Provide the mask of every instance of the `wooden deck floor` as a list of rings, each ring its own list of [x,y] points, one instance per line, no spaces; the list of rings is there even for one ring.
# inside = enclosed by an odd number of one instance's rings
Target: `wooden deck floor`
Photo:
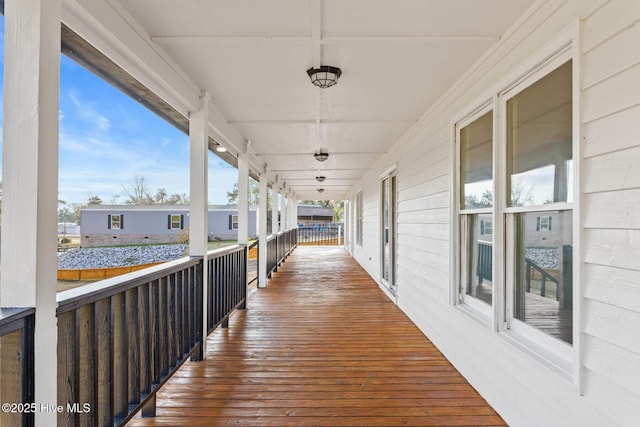
[[[262,426],[383,426],[404,425],[423,426],[446,425],[464,426],[505,425],[503,421],[430,342],[384,294],[364,271],[343,249],[334,247],[299,247],[268,283],[268,288],[255,291],[248,299],[248,309],[234,314],[227,329],[214,331],[208,341],[208,359],[203,362],[188,362],[158,394],[156,418],[133,418],[129,426],[217,426],[221,425]]]

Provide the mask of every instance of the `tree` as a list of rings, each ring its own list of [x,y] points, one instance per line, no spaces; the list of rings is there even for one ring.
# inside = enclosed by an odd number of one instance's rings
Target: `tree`
[[[79,203],[73,203],[71,204],[73,215],[73,222],[76,224],[81,224],[81,211],[84,206],[83,204]]]
[[[143,176],[137,174],[134,178],[134,182],[132,187],[130,189],[123,185],[122,186],[125,193],[128,198],[125,202],[125,204],[140,205],[147,205],[154,204],[154,199],[151,195],[149,191],[148,187]]]
[[[168,204],[180,204],[185,205],[189,204],[190,200],[189,196],[185,193],[180,194],[176,193],[171,193],[166,200],[167,205]]]
[[[102,199],[98,196],[91,193],[89,193],[88,203],[86,204],[91,205],[101,205],[102,203]]]
[[[327,207],[332,209],[334,213],[333,220],[334,222],[338,222],[342,221],[344,210],[344,200],[337,201],[329,200],[304,200],[300,202],[301,204]]]
[[[259,193],[260,195],[259,186],[259,182],[249,178],[249,204],[254,206],[259,204]],[[232,190],[227,192],[228,205],[233,205],[238,203],[238,193],[239,189],[237,181],[233,186]],[[269,207],[269,198],[267,204]]]
[[[162,188],[158,188],[160,189],[156,190],[155,196],[154,198],[156,203],[163,204],[167,202],[168,195],[166,189]]]
[[[489,190],[485,190],[481,196],[479,200],[476,194],[465,196],[465,209],[476,208],[484,208],[493,206],[493,193]]]

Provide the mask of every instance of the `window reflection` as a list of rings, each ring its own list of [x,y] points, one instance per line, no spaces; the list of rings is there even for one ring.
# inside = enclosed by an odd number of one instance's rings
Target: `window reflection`
[[[572,211],[562,211],[530,212],[516,215],[515,227],[516,247],[516,279],[514,310],[515,317],[547,334],[572,344],[572,251]]]
[[[492,270],[493,252],[493,225],[492,214],[489,213],[485,214],[464,215],[462,218],[463,223],[462,226],[465,241],[463,245],[466,249],[466,253],[463,257],[466,261],[463,267],[465,270],[461,276],[465,278],[464,289],[464,293],[469,296],[473,297],[490,305],[492,304],[493,282]]]
[[[508,176],[510,190],[509,206],[529,206],[572,201],[572,121],[572,94],[571,79],[572,67],[570,61],[507,101]]]
[[[493,116],[492,112],[488,112],[460,130],[460,162],[462,190],[461,194],[462,198],[461,203],[461,209],[484,208],[493,206]]]

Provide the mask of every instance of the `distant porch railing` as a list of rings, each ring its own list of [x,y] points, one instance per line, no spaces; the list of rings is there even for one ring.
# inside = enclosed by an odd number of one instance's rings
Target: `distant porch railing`
[[[34,426],[34,413],[39,410],[34,400],[34,334],[35,308],[1,308],[0,313],[0,353],[1,367],[0,378],[2,394],[1,398],[2,408],[0,415],[0,425],[9,427],[16,426]]]
[[[276,271],[278,267],[288,256],[298,243],[298,229],[292,229],[267,237],[267,260],[266,264],[267,276],[271,277],[272,273]]]
[[[70,409],[58,413],[58,426],[94,425],[99,426],[119,426],[125,423],[141,410],[144,416],[155,416],[155,393],[188,358],[198,360],[202,358],[203,314],[203,257],[185,258],[63,292],[58,294],[58,404]],[[206,325],[208,333],[220,326],[226,327],[233,310],[245,308],[247,293],[247,245],[236,245],[208,252],[207,257],[207,298]],[[277,266],[292,251],[296,243],[297,230],[293,229],[279,234],[272,239],[276,244]],[[25,354],[33,355],[33,349]]]
[[[327,245],[335,245],[340,246],[342,243],[342,225],[337,226],[299,227],[298,230],[298,244],[303,245],[314,245],[318,246]]]

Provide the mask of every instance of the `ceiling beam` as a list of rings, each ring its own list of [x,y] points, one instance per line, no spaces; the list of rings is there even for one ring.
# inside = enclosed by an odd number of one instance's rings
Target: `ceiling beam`
[[[326,172],[347,172],[368,171],[370,168],[333,168],[331,169],[322,169],[323,173]],[[271,172],[276,173],[284,173],[303,172],[316,173],[316,170],[304,169],[271,169]]]
[[[387,124],[391,123],[406,124],[411,124],[416,123],[417,120],[413,119],[331,119],[327,120],[321,120],[320,123],[329,125],[332,124],[369,124],[367,123],[375,124],[380,123]],[[267,124],[277,125],[282,124],[288,125],[289,124],[301,124],[312,125],[316,123],[316,121],[303,119],[299,120],[275,119],[276,120],[264,119],[266,120],[258,119],[254,120],[248,119],[250,120],[232,120],[227,123],[235,125]]]
[[[282,157],[289,156],[293,157],[298,156],[308,156],[314,154],[309,152],[288,152],[286,153],[256,153],[257,156],[264,157]],[[374,155],[383,154],[387,151],[373,151],[351,152],[335,152],[335,151],[331,153],[330,152],[331,156],[350,155]]]
[[[310,27],[312,56],[312,62],[311,66],[316,67],[322,65],[322,0],[309,0]]]
[[[324,45],[346,42],[373,42],[378,43],[382,42],[401,43],[428,43],[436,41],[497,41],[501,37],[497,35],[458,35],[436,34],[429,34],[427,35],[403,36],[325,36],[318,39],[314,37],[304,36],[151,36],[150,39],[154,42],[160,45],[185,45],[218,43],[222,44],[237,43],[271,43],[292,42],[296,43],[303,42],[312,42],[318,45],[319,48]],[[315,65],[319,65],[321,58],[321,54],[311,55]]]

